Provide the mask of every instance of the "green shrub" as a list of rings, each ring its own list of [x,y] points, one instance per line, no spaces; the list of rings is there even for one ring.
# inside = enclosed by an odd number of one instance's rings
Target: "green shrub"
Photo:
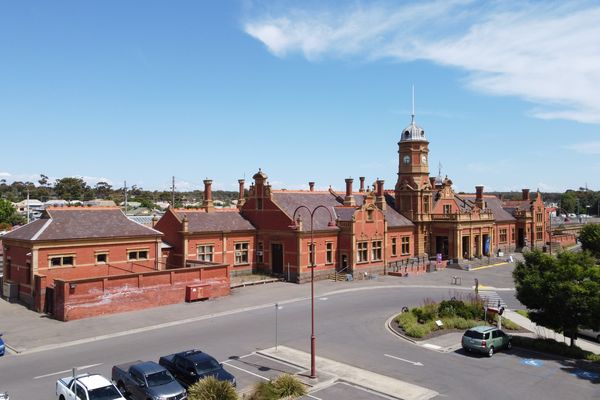
[[[188,388],[188,400],[237,400],[238,396],[236,391],[229,381],[221,381],[211,376],[202,379]]]
[[[292,396],[293,397],[298,397],[303,396],[306,392],[306,388],[299,379],[291,375],[287,374],[283,374],[275,379],[272,383],[280,397],[280,398]]]
[[[502,328],[508,330],[517,330],[521,329],[521,326],[510,320],[505,318],[502,318]],[[496,324],[498,318],[496,314],[493,319]]]
[[[413,323],[415,324],[410,324],[404,327],[403,328],[406,334],[411,337],[417,338],[421,338],[430,333],[432,331],[431,330],[428,325],[418,324],[420,323]]]
[[[438,306],[434,303],[430,303],[413,309],[412,312],[420,323],[423,323],[434,320],[438,318]]]
[[[513,310],[517,313],[526,318],[529,318],[529,312],[526,310]]]
[[[417,323],[417,319],[415,315],[414,314],[409,312],[404,312],[406,313],[399,314],[395,319],[398,323],[400,327],[404,328],[405,325]]]
[[[295,377],[288,374],[285,374],[280,376],[273,381],[264,382],[264,381],[257,383],[250,395],[244,397],[245,400],[276,400],[289,397],[296,398],[306,394],[306,389],[302,383]]]

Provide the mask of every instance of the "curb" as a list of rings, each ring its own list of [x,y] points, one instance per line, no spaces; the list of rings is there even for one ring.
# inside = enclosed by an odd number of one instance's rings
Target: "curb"
[[[391,332],[397,336],[416,345],[419,345],[417,341],[407,336],[400,333],[394,329],[392,328],[391,324],[395,317],[395,315],[390,317],[389,317],[385,324],[386,328]]]

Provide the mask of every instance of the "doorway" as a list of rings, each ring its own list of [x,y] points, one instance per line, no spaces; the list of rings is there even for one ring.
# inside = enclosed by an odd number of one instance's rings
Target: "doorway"
[[[283,274],[283,245],[280,243],[271,243],[271,258],[272,262],[271,267],[273,274]]]
[[[54,288],[48,287],[47,287],[45,292],[44,313],[50,315],[54,314]]]
[[[462,257],[465,259],[469,259],[471,255],[470,248],[470,237],[468,236],[463,236],[462,239],[462,250],[463,252]]]
[[[525,237],[524,230],[523,228],[519,228],[518,231],[518,240],[517,247],[521,248],[525,247]]]
[[[448,259],[448,252],[449,244],[448,237],[446,236],[436,236],[436,254],[442,254],[442,258],[444,259]]]

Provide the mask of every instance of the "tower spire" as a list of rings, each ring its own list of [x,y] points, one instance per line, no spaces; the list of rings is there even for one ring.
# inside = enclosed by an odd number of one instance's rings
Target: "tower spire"
[[[411,119],[411,123],[414,124],[415,116],[415,102],[414,87],[414,83],[412,86],[412,110]]]

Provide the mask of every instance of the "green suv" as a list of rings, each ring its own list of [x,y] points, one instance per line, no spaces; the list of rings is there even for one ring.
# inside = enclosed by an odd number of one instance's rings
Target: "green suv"
[[[468,352],[475,351],[487,354],[491,358],[495,351],[505,347],[510,350],[512,346],[512,337],[496,327],[486,326],[478,326],[467,330],[462,337],[462,347]]]

